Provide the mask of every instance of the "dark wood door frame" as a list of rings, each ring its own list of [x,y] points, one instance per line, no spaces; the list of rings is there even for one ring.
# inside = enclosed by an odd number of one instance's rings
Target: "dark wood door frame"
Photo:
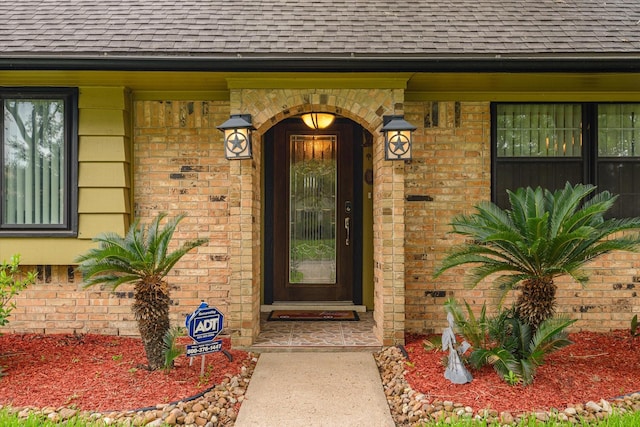
[[[275,262],[277,251],[283,251],[274,238],[274,234],[284,232],[274,227],[274,214],[277,210],[274,195],[276,191],[288,191],[287,174],[279,172],[279,161],[275,159],[279,152],[273,144],[289,143],[282,135],[289,133],[308,133],[309,129],[304,126],[299,119],[288,119],[275,126],[264,135],[263,158],[265,187],[264,202],[264,222],[263,226],[264,236],[264,304],[272,304],[276,299],[274,293],[274,278],[283,273],[276,270],[281,267]],[[339,130],[348,136],[347,140],[351,138],[350,160],[353,164],[353,186],[349,189],[353,212],[352,217],[358,226],[352,227],[350,239],[354,256],[346,261],[352,264],[353,275],[351,289],[347,300],[352,300],[354,304],[362,304],[362,184],[363,177],[362,164],[362,153],[363,129],[354,122],[346,119],[338,119],[329,130]],[[343,208],[338,204],[338,210]],[[345,236],[339,236],[340,241]],[[341,227],[337,227],[340,234]]]

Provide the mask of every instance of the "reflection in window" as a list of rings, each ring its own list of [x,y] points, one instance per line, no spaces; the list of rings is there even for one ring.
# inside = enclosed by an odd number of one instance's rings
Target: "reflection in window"
[[[640,156],[640,150],[637,146],[637,137],[639,133],[638,126],[638,115],[640,112],[640,104],[600,104],[598,107],[598,155],[601,157],[635,157]]]
[[[64,186],[64,102],[60,100],[5,100],[4,171],[5,203],[4,224],[60,224],[63,216],[64,196],[62,190]]]
[[[607,190],[619,196],[610,213],[614,217],[625,217],[640,216],[640,150],[638,146],[638,116],[640,112],[640,104],[624,103],[586,103],[582,104],[494,104],[492,119],[494,132],[493,200],[502,207],[509,207],[506,191],[528,186],[539,186],[553,190],[564,187],[565,183],[589,183],[597,186],[599,191]]]
[[[0,92],[3,117],[2,142],[0,146],[2,165],[2,173],[0,180],[2,195],[0,202],[0,225],[4,233],[50,231],[57,232],[73,232],[69,216],[78,209],[73,205],[74,194],[71,185],[72,158],[71,149],[75,133],[70,129],[73,123],[75,99],[73,90],[52,90],[51,93],[35,92],[31,97],[29,92]]]
[[[580,157],[582,146],[581,131],[582,113],[580,104],[504,104],[497,107],[497,155],[501,157]]]

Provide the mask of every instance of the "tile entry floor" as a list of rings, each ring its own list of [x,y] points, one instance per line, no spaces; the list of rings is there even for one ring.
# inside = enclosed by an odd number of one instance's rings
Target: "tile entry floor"
[[[252,348],[255,352],[284,351],[377,351],[381,349],[381,344],[373,333],[373,312],[360,312],[360,321],[267,321],[269,313],[261,313],[261,331]]]

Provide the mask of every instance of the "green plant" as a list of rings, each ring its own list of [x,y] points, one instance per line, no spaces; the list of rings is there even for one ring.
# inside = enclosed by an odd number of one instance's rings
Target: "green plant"
[[[456,299],[450,298],[444,303],[445,311],[452,314],[454,319],[455,325],[458,330],[471,345],[474,348],[484,348],[488,346],[489,326],[489,320],[486,313],[486,306],[482,305],[480,316],[477,318],[470,306],[465,300],[466,311],[466,315],[458,305]]]
[[[111,233],[104,234],[94,239],[100,246],[78,257],[79,269],[84,276],[86,288],[100,283],[111,287],[114,291],[124,283],[134,283],[134,302],[132,306],[144,347],[148,363],[148,368],[152,370],[163,368],[165,363],[164,350],[164,337],[170,326],[169,322],[170,288],[165,278],[177,262],[190,250],[207,242],[206,238],[186,241],[173,252],[169,252],[170,243],[178,224],[185,216],[181,215],[167,221],[162,228],[160,224],[165,218],[167,213],[160,213],[148,226],[142,225],[136,219],[124,237]]]
[[[164,364],[163,368],[166,372],[170,371],[174,364],[175,359],[177,358],[185,352],[185,348],[177,344],[177,339],[185,334],[185,329],[181,327],[177,326],[170,329],[165,333],[164,340]]]
[[[572,185],[567,183],[564,189],[553,192],[539,188],[523,188],[508,192],[511,208],[504,210],[489,202],[483,202],[476,206],[476,214],[456,216],[452,222],[453,232],[468,237],[470,241],[453,249],[434,273],[435,278],[451,268],[471,264],[471,268],[466,270],[468,281],[472,287],[487,277],[498,274],[494,284],[499,293],[500,305],[510,290],[520,290],[515,306],[519,318],[535,329],[554,314],[556,286],[553,279],[559,276],[568,275],[581,284],[586,284],[588,277],[582,269],[583,265],[599,256],[615,251],[637,251],[640,246],[640,234],[626,235],[619,232],[640,228],[640,218],[614,219],[605,219],[605,215],[613,205],[617,197],[606,191],[593,195],[595,187],[591,185]]]
[[[211,365],[207,365],[206,370],[199,378],[198,381],[198,386],[202,386],[208,384],[210,381],[210,379],[212,372],[213,367]]]
[[[442,348],[442,336],[440,335],[434,335],[427,338],[423,341],[423,348],[427,351],[434,351],[438,350]]]
[[[3,261],[0,265],[0,326],[6,325],[9,321],[8,319],[11,313],[16,306],[14,299],[19,293],[35,282],[37,275],[35,271],[24,273],[21,271],[19,265],[20,259],[20,255],[13,255],[10,262]]]
[[[456,326],[464,338],[472,344],[472,351],[468,358],[469,364],[476,369],[486,365],[491,365],[501,378],[511,385],[521,383],[527,385],[533,382],[537,367],[544,363],[544,358],[549,354],[572,343],[567,338],[566,328],[575,322],[575,320],[560,318],[549,318],[542,322],[535,331],[528,324],[517,317],[516,309],[500,310],[494,317],[486,316],[486,306],[482,307],[480,321],[475,318],[469,304],[465,301],[467,312],[466,316],[454,300],[449,299],[444,308],[453,314]]]

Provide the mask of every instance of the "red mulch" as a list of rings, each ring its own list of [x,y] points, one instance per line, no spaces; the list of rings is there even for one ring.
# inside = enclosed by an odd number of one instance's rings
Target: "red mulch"
[[[620,330],[607,333],[579,332],[568,336],[575,343],[549,355],[544,364],[538,368],[533,384],[526,386],[510,386],[499,378],[491,366],[478,371],[470,371],[474,378],[471,383],[460,385],[453,384],[444,378],[442,358],[448,354],[441,351],[427,351],[423,349],[424,336],[413,335],[407,336],[405,348],[409,356],[408,372],[405,377],[414,390],[421,392],[433,400],[450,401],[471,407],[475,410],[488,409],[518,413],[555,408],[561,410],[571,405],[614,398],[625,394],[640,391],[640,341],[630,340],[628,331]]]
[[[219,383],[227,376],[239,373],[243,362],[247,357],[247,353],[229,349],[229,339],[223,339],[223,348],[233,356],[232,362],[221,352],[205,355],[205,375],[201,377],[201,356],[194,357],[192,367],[187,356],[181,355],[175,362],[176,366],[168,374],[163,371],[149,371],[141,367],[147,363],[141,339],[88,334],[75,335],[5,334],[0,336],[0,366],[4,367],[4,376],[0,377],[0,404],[9,404],[15,407],[27,406],[44,407],[72,406],[84,410],[108,411],[137,409],[175,401],[193,396]]]

